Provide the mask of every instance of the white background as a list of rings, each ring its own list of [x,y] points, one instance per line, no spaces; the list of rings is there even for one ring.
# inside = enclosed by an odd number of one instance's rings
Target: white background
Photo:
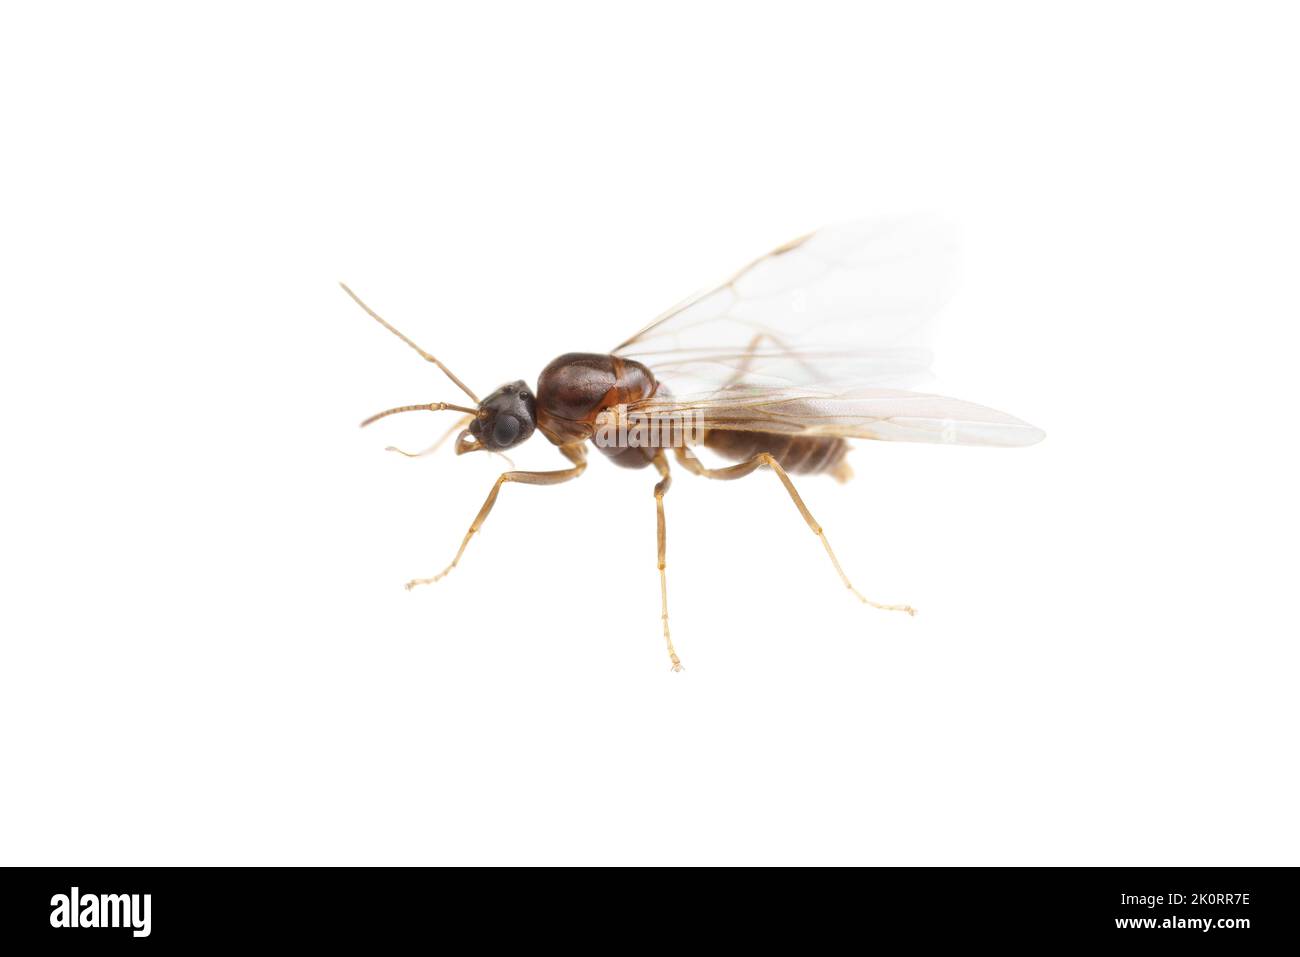
[[[1297,864],[1295,385],[1300,251],[1295,24],[1285,4],[482,4],[461,8],[359,4],[7,6],[0,28],[4,136],[0,252],[4,276],[0,862],[13,864],[414,863]],[[964,227],[964,283],[946,314],[938,371],[946,391],[1020,416],[1048,430],[1044,444],[1020,451],[861,443],[851,485],[805,478],[803,493],[864,592],[918,606],[916,619],[872,611],[851,600],[772,476],[710,484],[680,472],[667,502],[672,620],[686,672],[670,674],[659,633],[651,476],[595,461],[581,481],[554,488],[511,487],[451,578],[409,595],[401,583],[444,566],[502,464],[483,455],[404,461],[383,446],[428,443],[448,417],[411,414],[360,432],[359,418],[391,404],[460,398],[451,385],[362,314],[334,285],[344,279],[482,394],[568,350],[607,349],[664,308],[778,243],[827,222],[910,208],[937,210]],[[554,468],[560,457],[539,437],[514,455],[520,467]]]

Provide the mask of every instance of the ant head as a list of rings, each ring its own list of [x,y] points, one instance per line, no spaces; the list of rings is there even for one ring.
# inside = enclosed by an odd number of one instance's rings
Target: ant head
[[[412,411],[456,411],[467,415],[454,429],[468,420],[468,427],[459,433],[455,448],[457,454],[478,450],[501,452],[520,444],[532,435],[536,427],[536,398],[523,380],[508,383],[480,401],[475,394],[438,359],[421,348],[371,309],[344,284],[340,283],[341,288],[368,314],[427,361],[435,365],[478,406],[474,408],[443,402],[401,406],[385,410],[368,418],[361,423],[363,427],[389,415]]]
[[[481,401],[473,421],[458,437],[455,449],[457,455],[480,449],[499,452],[515,447],[531,437],[536,427],[536,398],[523,380],[518,380],[501,387]]]

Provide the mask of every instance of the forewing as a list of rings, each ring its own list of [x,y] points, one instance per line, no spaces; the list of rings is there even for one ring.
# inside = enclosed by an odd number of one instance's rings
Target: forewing
[[[937,395],[871,387],[774,388],[743,386],[703,395],[659,397],[627,407],[630,414],[680,422],[694,429],[720,429],[882,440],[1009,447],[1031,445],[1045,437],[1041,430],[1008,414],[973,403]]]
[[[853,223],[824,229],[782,246],[746,267],[723,284],[671,310],[612,351],[647,364],[672,391],[684,394],[740,385],[776,388],[849,380],[861,385],[902,386],[922,378],[931,361],[926,328],[955,285],[957,245],[951,231],[936,219],[916,216]]]

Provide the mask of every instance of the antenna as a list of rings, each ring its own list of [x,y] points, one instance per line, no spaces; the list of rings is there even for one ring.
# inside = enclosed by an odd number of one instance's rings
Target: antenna
[[[343,282],[339,282],[340,288],[368,314],[419,354],[426,360],[434,364],[477,405],[480,401],[476,395],[438,359],[421,348],[409,338],[381,317],[364,302]],[[389,414],[393,412],[429,408],[426,406],[411,406],[380,414]],[[457,407],[440,404],[444,408],[452,409]]]
[[[477,416],[477,410],[447,403],[437,402],[431,403],[390,408],[371,416],[359,424],[363,428],[382,418],[394,414],[412,411],[433,411],[452,410]]]

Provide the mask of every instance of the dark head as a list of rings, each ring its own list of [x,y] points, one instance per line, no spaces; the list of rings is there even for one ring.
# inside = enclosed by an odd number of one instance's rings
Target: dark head
[[[455,450],[459,454],[480,449],[499,452],[515,447],[531,437],[536,427],[536,398],[524,381],[519,380],[500,387],[480,402],[473,421],[458,437]]]
[[[478,450],[501,452],[519,445],[530,437],[536,429],[536,398],[523,380],[504,385],[482,400],[433,355],[425,351],[371,309],[344,284],[340,283],[341,287],[363,310],[426,360],[436,366],[476,404],[476,408],[441,402],[395,407],[373,415],[360,423],[363,427],[392,414],[411,411],[458,411],[465,417],[452,429],[468,425],[458,436],[455,448],[457,454]],[[427,451],[432,451],[441,441]]]

